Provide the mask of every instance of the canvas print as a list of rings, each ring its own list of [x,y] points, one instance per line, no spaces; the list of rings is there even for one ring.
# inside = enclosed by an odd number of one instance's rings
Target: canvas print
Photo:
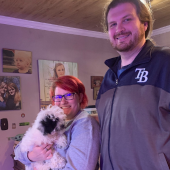
[[[2,49],[3,59],[3,72],[18,73],[28,74],[32,74],[32,53],[29,51],[24,51],[9,49],[4,48]]]
[[[93,115],[93,114],[97,114],[97,109],[95,108],[85,108],[84,110],[90,114]]]
[[[9,110],[20,110],[21,108],[21,99],[20,82],[20,77],[16,76],[10,76],[12,77],[6,76],[0,76],[0,111]]]
[[[61,76],[67,75],[71,75],[77,77],[78,77],[78,74],[77,63],[69,62],[56,61],[46,60],[38,60],[39,72],[39,77],[40,95],[40,106],[41,108],[45,108],[47,105],[51,104],[50,95],[50,89],[52,85],[55,80],[56,79]]]
[[[91,88],[93,89],[95,87],[100,87],[103,79],[103,76],[91,76]]]
[[[97,98],[97,97],[100,87],[94,87],[93,92],[93,99],[96,100]]]

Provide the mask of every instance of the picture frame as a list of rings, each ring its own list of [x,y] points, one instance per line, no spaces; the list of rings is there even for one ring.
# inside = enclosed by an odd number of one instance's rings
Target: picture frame
[[[93,92],[93,99],[96,100],[97,98],[97,97],[100,87],[94,87]]]
[[[54,60],[38,60],[39,77],[39,81],[40,99],[40,108],[44,109],[45,108],[50,104],[52,103],[52,102],[50,98],[50,88],[51,88],[53,83],[58,77],[66,75],[71,75],[78,78],[78,67],[77,63],[60,61]]]
[[[103,76],[91,76],[91,89],[93,89],[95,87],[100,87],[103,80]]]
[[[20,77],[18,76],[0,76],[0,107],[0,111],[9,110],[21,110],[21,92]]]
[[[28,51],[17,50],[13,49],[4,48],[2,49],[3,61],[3,72],[17,73],[26,74],[32,74],[32,52]]]
[[[90,114],[91,115],[97,114],[97,109],[95,108],[85,108],[84,110]]]

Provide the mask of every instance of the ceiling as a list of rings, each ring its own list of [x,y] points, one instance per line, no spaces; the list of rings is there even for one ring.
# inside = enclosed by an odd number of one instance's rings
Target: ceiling
[[[0,0],[0,15],[27,20],[35,21],[52,24],[82,29],[94,31],[102,32],[102,28],[101,24],[103,9],[106,4],[110,2],[110,0]],[[155,21],[154,24],[154,29],[157,29],[166,26],[170,25],[170,0],[151,0],[151,8],[152,8]]]

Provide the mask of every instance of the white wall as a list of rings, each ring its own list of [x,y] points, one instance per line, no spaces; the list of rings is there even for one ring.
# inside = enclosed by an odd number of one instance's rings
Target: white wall
[[[28,126],[19,126],[19,122],[28,122],[32,123],[36,116],[39,111],[39,97],[38,72],[37,59],[58,60],[70,62],[78,62],[78,75],[79,79],[83,82],[86,88],[87,95],[89,99],[89,105],[94,105],[96,100],[93,100],[93,90],[91,89],[90,76],[103,76],[108,68],[104,65],[104,61],[109,58],[116,56],[117,54],[112,48],[108,40],[104,39],[87,37],[83,36],[66,34],[40,30],[19,27],[0,24],[0,49],[5,48],[21,50],[31,51],[33,59],[32,62],[32,74],[28,75],[25,74],[9,73],[2,72],[2,53],[1,51],[0,70],[0,76],[20,76],[21,82],[22,108],[21,110],[11,111],[0,111],[0,119],[4,118],[8,119],[9,126],[9,130],[4,131],[0,130],[0,170],[12,170],[13,164],[12,159],[10,155],[13,151],[12,146],[13,148],[14,141],[8,141],[8,137],[13,137],[18,134],[22,134],[27,130]],[[12,123],[16,123],[16,129],[12,129]],[[25,118],[21,118],[21,113],[25,113]]]
[[[156,35],[152,37],[153,39],[156,43],[156,45],[161,46],[169,46],[170,48],[170,32],[165,32],[167,33],[161,33],[163,34]]]

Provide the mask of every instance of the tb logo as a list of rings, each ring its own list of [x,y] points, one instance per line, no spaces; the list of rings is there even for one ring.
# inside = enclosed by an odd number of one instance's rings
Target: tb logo
[[[138,79],[140,80],[136,82],[142,82],[142,83],[147,81],[148,79],[147,75],[148,77],[148,71],[145,71],[145,68],[136,68],[135,72],[138,71],[137,77],[134,79]]]

